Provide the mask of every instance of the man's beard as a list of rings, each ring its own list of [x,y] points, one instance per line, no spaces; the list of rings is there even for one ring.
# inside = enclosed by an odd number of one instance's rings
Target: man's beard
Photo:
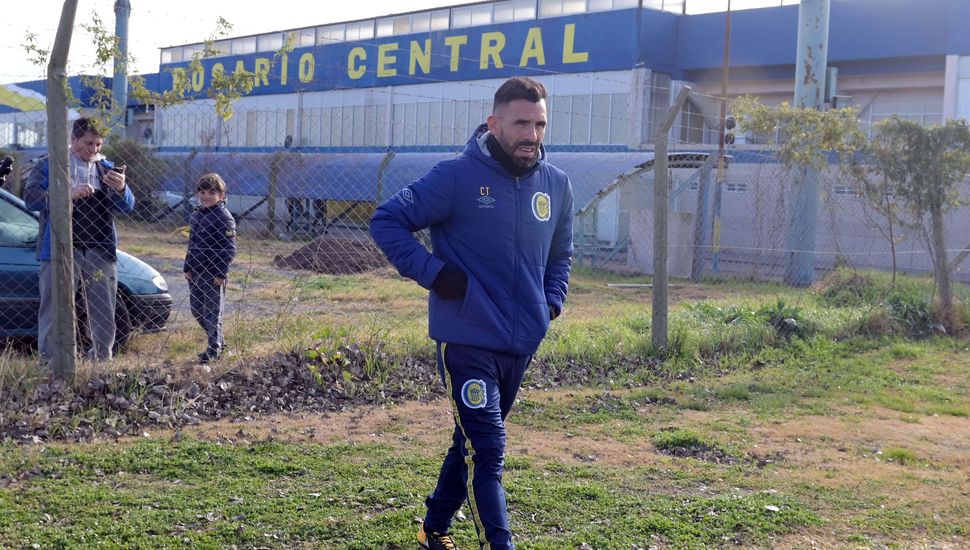
[[[527,140],[522,140],[512,145],[511,149],[506,149],[506,152],[515,164],[520,167],[527,169],[532,167],[537,161],[539,157],[539,143]],[[516,155],[515,153],[521,146],[530,146],[535,148],[534,154],[529,158],[524,158]]]

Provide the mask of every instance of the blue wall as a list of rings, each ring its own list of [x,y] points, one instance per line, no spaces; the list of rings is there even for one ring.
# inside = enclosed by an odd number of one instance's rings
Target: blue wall
[[[948,54],[970,55],[970,2],[963,0],[832,0],[830,15],[828,60],[831,64],[854,63],[858,64],[873,63],[877,69],[873,72],[924,70],[942,70],[942,57]],[[772,67],[793,65],[795,61],[799,6],[784,7],[736,11],[731,13],[731,68],[759,67],[770,71]],[[681,16],[676,48],[678,52],[678,71],[690,71],[720,68],[723,56],[723,42],[726,13]],[[922,65],[934,57],[940,57],[932,67]],[[916,64],[902,61],[908,58],[921,60]]]
[[[93,94],[93,90],[82,83],[85,77],[79,76],[73,76],[68,78],[68,84],[75,99],[79,101],[82,106],[90,107]],[[20,87],[47,96],[47,80],[32,81],[17,83],[16,85]],[[0,114],[22,112],[23,110],[17,103],[21,103],[17,97],[11,97],[8,104],[4,103],[0,103]],[[111,82],[109,78],[104,77],[100,77],[105,87],[110,90]]]

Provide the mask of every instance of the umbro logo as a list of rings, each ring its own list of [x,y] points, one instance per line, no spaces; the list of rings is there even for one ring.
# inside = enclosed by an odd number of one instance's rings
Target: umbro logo
[[[410,188],[405,188],[398,193],[396,197],[397,201],[404,207],[414,204],[414,199],[413,194]]]
[[[476,200],[480,203],[478,208],[483,209],[481,208],[489,209],[494,208],[494,204],[497,200],[490,196],[490,186],[482,185],[479,190],[480,197]]]

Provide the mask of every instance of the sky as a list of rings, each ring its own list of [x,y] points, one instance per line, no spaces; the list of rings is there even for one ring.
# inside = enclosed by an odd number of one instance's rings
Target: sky
[[[301,0],[129,0],[131,11],[129,26],[129,53],[136,60],[131,73],[158,73],[160,47],[202,42],[216,30],[218,17],[222,17],[234,26],[229,36],[239,36],[360,19],[445,6],[475,3],[471,0],[321,0],[314,2]],[[17,3],[16,15],[9,9],[4,32],[0,36],[0,82],[7,83],[44,79],[47,67],[33,64],[24,48],[28,32],[35,35],[37,46],[48,51],[52,47],[64,1],[58,0],[29,0]],[[68,66],[69,74],[94,74],[92,38],[76,24],[92,21],[92,14],[97,13],[106,28],[113,33],[115,23],[114,0],[79,0]],[[687,0],[691,9],[724,10],[728,0]],[[732,9],[793,2],[797,0],[732,0]]]

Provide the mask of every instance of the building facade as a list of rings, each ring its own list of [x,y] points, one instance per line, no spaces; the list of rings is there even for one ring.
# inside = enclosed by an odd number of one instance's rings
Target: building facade
[[[190,102],[159,110],[131,104],[128,133],[185,166],[166,177],[165,187],[181,191],[186,175],[205,167],[227,171],[246,205],[268,195],[360,206],[384,199],[440,160],[456,153],[489,112],[495,87],[508,76],[529,75],[543,82],[550,92],[547,146],[551,160],[570,171],[579,208],[598,202],[582,225],[585,239],[604,249],[621,250],[627,268],[649,272],[653,263],[644,257],[650,217],[622,194],[597,198],[598,191],[647,158],[659,123],[682,87],[694,90],[668,136],[674,150],[711,151],[720,142],[720,101],[751,93],[770,105],[793,99],[799,5],[785,0],[776,0],[773,7],[691,15],[690,0],[501,0],[238,37],[162,48],[159,71],[147,80],[158,91],[171,89],[179,78],[188,84]],[[836,70],[839,105],[856,105],[867,128],[892,114],[934,125],[953,118],[970,118],[970,34],[963,28],[970,19],[970,3],[963,0],[830,0],[828,66]],[[728,148],[734,157],[726,176],[720,250],[728,265],[734,256],[740,273],[752,262],[776,262],[783,246],[784,222],[790,214],[786,179],[755,137],[743,136]],[[824,190],[827,211],[843,211],[847,225],[833,218],[834,237],[820,237],[819,268],[834,264],[837,256],[870,256],[879,245],[878,221],[860,226],[855,187],[832,176]],[[45,146],[38,113],[0,106],[0,141],[32,149]],[[220,73],[253,73],[253,90],[233,104],[235,115],[227,121],[218,116],[208,95]],[[686,189],[681,210],[689,227],[697,192]],[[722,94],[724,43],[730,20],[729,78]],[[913,271],[926,270],[927,262],[913,262]],[[283,158],[285,170],[271,168]],[[36,83],[20,87],[37,91]]]

